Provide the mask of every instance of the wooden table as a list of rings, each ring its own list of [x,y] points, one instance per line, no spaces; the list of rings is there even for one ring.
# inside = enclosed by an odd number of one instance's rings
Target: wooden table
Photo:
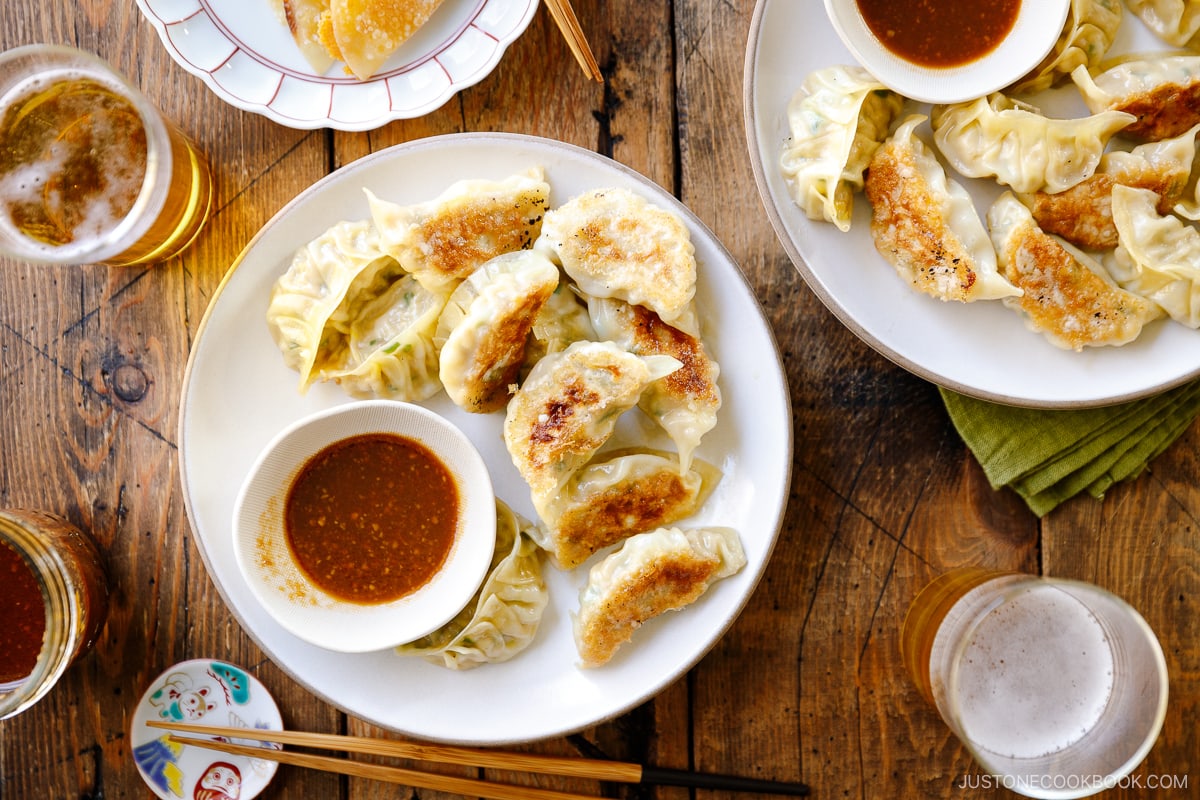
[[[948,420],[935,387],[892,365],[840,325],[797,276],[762,212],[748,158],[742,116],[743,61],[753,1],[576,2],[607,79],[603,86],[584,78],[544,8],[490,76],[425,117],[362,133],[292,130],[227,105],[172,61],[132,2],[9,0],[0,36],[4,48],[37,41],[73,44],[106,57],[146,90],[209,153],[217,182],[216,211],[197,244],[180,258],[148,269],[48,268],[0,262],[0,505],[55,510],[94,533],[110,563],[114,593],[108,627],[98,646],[33,710],[0,724],[0,796],[6,799],[150,797],[132,762],[127,731],[132,707],[152,679],[170,664],[192,657],[220,657],[247,667],[275,693],[290,728],[382,734],[314,698],[266,659],[224,606],[202,565],[181,502],[177,456],[178,400],[188,349],[212,293],[240,249],[283,204],[330,170],[395,143],[457,131],[515,131],[551,137],[606,153],[675,192],[720,238],[740,263],[776,331],[793,397],[795,454],[790,503],[772,563],[738,623],[694,669],[645,706],[576,736],[528,745],[538,752],[574,753],[592,746],[611,756],[670,766],[806,781],[823,798],[1008,797],[1007,790],[959,787],[977,769],[900,669],[897,633],[906,605],[925,582],[952,565],[979,564],[1086,579],[1110,588],[1138,606],[1162,639],[1171,674],[1171,705],[1160,740],[1135,775],[1187,786],[1155,791],[1153,797],[1195,797],[1200,788],[1200,468],[1195,427],[1133,484],[1114,487],[1103,502],[1077,498],[1039,522],[1010,492],[993,492]],[[273,798],[444,797],[284,767],[263,796]],[[618,797],[688,798],[687,790],[568,784],[546,779],[543,784]],[[1126,788],[1109,797],[1145,797],[1146,789]]]

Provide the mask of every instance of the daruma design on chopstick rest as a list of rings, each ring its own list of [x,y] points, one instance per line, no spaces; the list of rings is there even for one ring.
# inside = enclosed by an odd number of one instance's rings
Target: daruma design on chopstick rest
[[[249,740],[254,731],[283,729],[280,713],[270,693],[258,680],[237,666],[216,660],[198,659],[179,663],[167,669],[150,684],[136,708],[130,728],[132,751],[139,773],[161,800],[251,800],[267,787],[277,768],[277,763],[267,758],[219,754],[173,741],[169,735],[148,727],[151,722],[220,724],[246,733]]]

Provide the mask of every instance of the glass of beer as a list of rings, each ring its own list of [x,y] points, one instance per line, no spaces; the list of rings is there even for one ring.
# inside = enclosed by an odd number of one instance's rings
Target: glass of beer
[[[902,631],[903,660],[918,686],[994,784],[1034,798],[1080,798],[1114,787],[1144,759],[1159,734],[1166,712],[1169,676],[1158,639],[1139,613],[1118,597],[1096,586],[1078,581],[965,568],[938,577],[920,593],[909,610]]]
[[[0,252],[17,260],[55,264],[97,263],[120,266],[161,261],[178,254],[192,242],[209,215],[213,186],[205,157],[143,94],[103,60],[73,48],[40,44],[19,47],[0,54]]]

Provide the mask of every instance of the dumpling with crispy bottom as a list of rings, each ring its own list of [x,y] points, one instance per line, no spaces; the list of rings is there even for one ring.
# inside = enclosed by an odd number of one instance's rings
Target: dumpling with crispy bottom
[[[603,453],[572,476],[562,489],[538,504],[539,524],[532,535],[561,569],[572,569],[600,550],[637,534],[683,520],[697,511],[721,477],[720,470],[704,461],[693,460],[690,467],[682,470],[677,456],[663,451],[627,449]]]
[[[433,200],[405,206],[383,200],[367,190],[372,217],[379,232],[381,248],[430,291],[449,291],[486,261],[504,253],[530,248],[540,232],[545,211],[548,206],[550,188],[540,167],[499,180],[478,179],[458,181]]]
[[[529,485],[535,506],[556,493],[575,471],[588,462],[613,434],[621,414],[635,406],[647,385],[680,367],[680,362],[668,356],[637,356],[610,342],[581,341],[539,360],[507,405],[502,435],[514,466]]]
[[[1079,184],[1059,193],[1038,192],[1019,196],[1043,231],[1060,236],[1080,248],[1091,251],[1111,250],[1117,246],[1118,236],[1113,220],[1112,193],[1115,185],[1153,190],[1159,197],[1160,211],[1167,214],[1184,197],[1192,170],[1196,147],[1196,136],[1200,129],[1198,125],[1174,138],[1140,145],[1129,151],[1113,151],[1105,154],[1096,173]]]
[[[969,302],[1017,295],[1021,293],[998,273],[995,254],[986,231],[965,188],[948,177],[928,146],[913,131],[926,118],[915,114],[904,121],[890,139],[876,151],[867,170],[865,192],[873,210],[871,232],[876,249],[914,288],[943,301]]]
[[[1162,312],[1156,304],[1119,287],[1102,265],[1081,251],[1041,230],[1026,207],[1010,192],[1005,192],[988,211],[988,222],[1001,266],[1009,280],[1024,290],[1022,297],[1005,299],[1005,305],[1021,314],[1030,330],[1041,333],[1056,346],[1077,351],[1089,346],[1119,346],[1134,340],[1141,332],[1145,323],[1161,316]]]
[[[737,573],[747,562],[738,533],[732,529],[714,527],[690,529],[663,528],[631,537],[617,550],[607,556],[589,571],[588,580],[581,593],[573,628],[576,645],[583,666],[596,667],[607,663],[624,643],[628,642],[640,626],[654,617],[686,607],[701,597],[714,582]]]
[[[667,324],[654,311],[614,299],[588,298],[589,315],[598,338],[615,342],[638,355],[668,355],[681,361],[681,368],[651,384],[639,401],[639,407],[664,430],[676,445],[681,469],[688,470],[694,449],[698,447],[703,436],[715,427],[723,399],[718,385],[719,367],[701,339]]]
[[[546,213],[536,247],[555,259],[585,295],[616,298],[652,309],[665,321],[672,324],[683,324],[696,289],[697,266],[688,228],[677,214],[653,205],[632,191],[621,188],[603,188],[587,192]]]
[[[526,346],[539,312],[558,285],[560,271],[550,261],[531,249],[499,255],[481,266],[453,291],[440,315],[434,339],[440,350],[439,377],[451,400],[461,408],[474,413],[485,413],[501,409],[506,405],[525,359]]]

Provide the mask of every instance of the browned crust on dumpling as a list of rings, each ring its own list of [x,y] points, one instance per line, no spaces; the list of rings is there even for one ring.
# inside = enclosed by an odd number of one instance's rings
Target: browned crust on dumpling
[[[529,248],[540,232],[542,220],[549,201],[540,191],[529,190],[516,195],[478,196],[456,203],[453,213],[436,214],[422,221],[418,227],[418,236],[427,254],[427,264],[434,271],[448,278],[463,279],[481,264],[498,255]]]
[[[682,366],[662,379],[667,394],[675,397],[688,398],[697,404],[720,407],[721,398],[716,381],[716,369],[701,340],[667,324],[653,310],[633,304],[622,304],[617,313],[628,316],[629,329],[632,333],[631,351],[641,355],[669,355],[680,361]]]
[[[1160,195],[1159,213],[1169,213],[1176,202],[1181,188],[1165,168],[1157,173],[1142,175],[1135,179],[1118,179],[1106,173],[1096,173],[1081,183],[1062,192],[1051,194],[1040,192],[1020,196],[1044,232],[1054,234],[1085,250],[1101,251],[1114,249],[1118,243],[1118,233],[1112,218],[1111,189],[1118,183],[1136,188],[1151,189]]]
[[[1117,231],[1112,219],[1111,194],[1115,181],[1110,175],[1096,174],[1079,184],[1057,194],[1039,192],[1021,197],[1040,227],[1045,231],[1059,236],[1080,247],[1089,250],[1107,250],[1117,246]]]
[[[1148,142],[1157,141],[1175,137],[1187,131],[1200,121],[1200,81],[1187,84],[1169,83],[1159,85],[1150,90],[1113,105],[1114,109],[1135,115],[1138,120],[1121,130],[1122,135]]]
[[[553,534],[554,542],[553,556],[557,565],[565,570],[573,568],[601,549],[626,539],[632,535],[676,522],[693,512],[696,493],[688,488],[678,469],[663,469],[639,481],[623,483],[588,497],[585,503],[568,506],[559,518]]]
[[[595,417],[619,400],[638,395],[645,375],[641,361],[631,354],[624,354],[644,372],[633,374],[630,363],[602,351],[598,352],[570,352],[555,364],[554,391],[547,393],[520,391],[510,400],[505,419],[505,439],[514,463],[530,485],[535,497],[543,497],[568,476],[558,474],[556,468],[567,462],[589,456],[607,441],[588,431]],[[603,380],[596,376],[608,373]]]
[[[503,316],[493,321],[487,335],[481,338],[476,356],[468,369],[464,384],[470,388],[468,395],[463,398],[465,410],[475,413],[487,413],[504,408],[511,398],[512,389],[518,382],[519,373],[525,362],[526,348],[537,315],[553,288],[549,286],[547,291],[527,294]]]
[[[676,550],[661,554],[655,559],[647,563],[635,574],[628,576],[605,597],[577,620],[576,631],[577,648],[584,664],[593,666],[607,662],[621,645],[630,640],[635,630],[648,620],[667,612],[685,607],[699,598],[706,590],[720,566],[720,560],[714,556],[706,557],[691,550]]]
[[[949,229],[939,212],[937,204],[908,149],[888,141],[876,151],[866,172],[865,193],[872,206],[871,232],[877,250],[917,289],[938,299],[968,301],[978,276],[972,267],[973,260],[955,233]]]
[[[1003,300],[1011,307],[1019,308],[1035,328],[1046,333],[1062,346],[1077,350],[1087,346],[1123,345],[1137,336],[1146,320],[1153,316],[1150,302],[1109,283],[1077,260],[1071,252],[1030,222],[1009,236],[1001,261],[1005,275],[1012,283],[1025,291],[1022,296]]]

